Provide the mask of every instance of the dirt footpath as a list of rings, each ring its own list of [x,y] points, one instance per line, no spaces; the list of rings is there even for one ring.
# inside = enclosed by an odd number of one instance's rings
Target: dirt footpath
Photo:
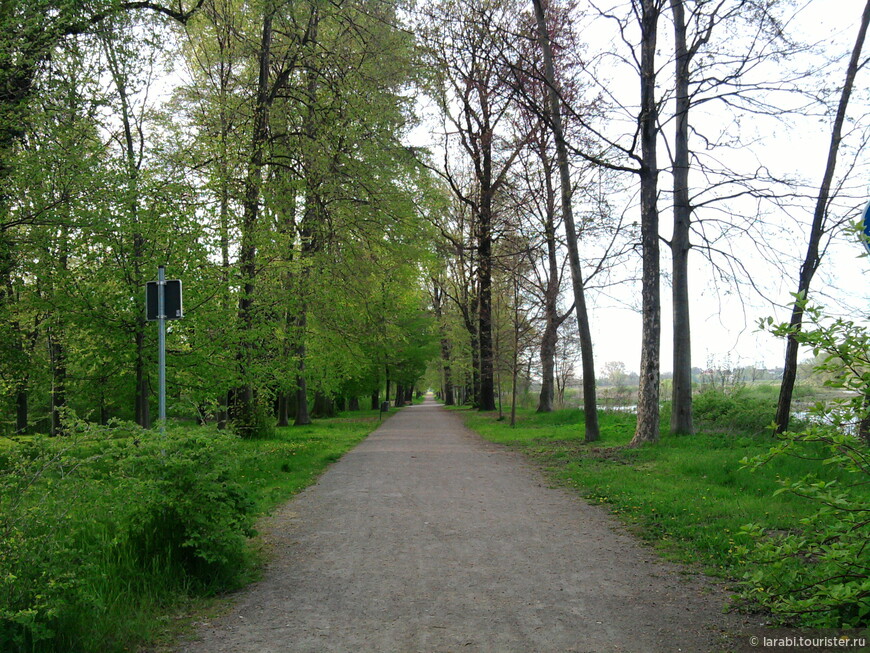
[[[549,488],[539,472],[516,453],[484,441],[464,428],[459,417],[430,402],[401,410],[324,474],[320,481],[283,507],[269,522],[267,532],[273,555],[262,580],[239,594],[234,609],[223,618],[200,626],[197,639],[181,647],[183,653],[380,652],[492,651],[497,652],[676,652],[728,651],[742,648],[741,638],[728,638],[750,626],[742,616],[722,614],[728,595],[713,583],[661,560],[622,531],[608,514],[559,489]]]

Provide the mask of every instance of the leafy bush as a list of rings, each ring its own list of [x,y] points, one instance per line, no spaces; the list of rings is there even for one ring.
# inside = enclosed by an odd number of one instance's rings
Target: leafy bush
[[[189,435],[171,440],[168,445],[155,438],[138,445],[119,460],[119,469],[139,492],[143,500],[131,507],[131,519],[126,534],[127,544],[143,566],[156,557],[166,555],[184,572],[185,576],[206,588],[216,583],[219,588],[232,581],[243,562],[246,538],[252,535],[252,501],[233,478],[231,465],[228,460],[226,438],[213,432],[206,435]]]
[[[762,433],[771,427],[776,408],[775,401],[755,396],[744,388],[740,388],[729,394],[717,389],[708,389],[696,395],[693,400],[693,410],[697,427],[708,432],[721,432]]]
[[[819,461],[818,471],[798,479],[781,479],[779,493],[787,492],[814,503],[817,507],[814,513],[796,523],[793,530],[783,533],[767,533],[755,523],[743,526],[743,534],[750,542],[737,551],[752,568],[745,574],[743,597],[806,625],[830,627],[861,627],[870,625],[870,452],[866,438],[869,413],[868,400],[870,389],[870,339],[865,329],[843,319],[824,326],[821,310],[809,308],[806,314],[816,327],[811,330],[797,331],[786,325],[775,326],[774,332],[782,336],[791,336],[812,347],[815,355],[826,354],[818,368],[833,373],[826,382],[828,386],[852,392],[826,404],[817,404],[812,412],[812,423],[796,432],[785,433],[769,452],[743,462],[752,468],[773,464],[784,455]]]
[[[175,432],[163,438],[127,424],[98,427],[72,421],[65,438],[35,438],[0,449],[0,649],[12,651],[53,650],[121,650],[125,643],[114,639],[118,623],[132,619],[131,614],[140,600],[161,602],[181,591],[207,592],[234,585],[246,568],[246,536],[251,534],[253,503],[233,477],[235,437],[211,432]]]

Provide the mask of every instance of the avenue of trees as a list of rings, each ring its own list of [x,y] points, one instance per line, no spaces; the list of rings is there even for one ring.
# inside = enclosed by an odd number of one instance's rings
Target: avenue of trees
[[[156,387],[156,332],[144,315],[144,288],[160,264],[184,283],[185,318],[171,323],[168,359],[171,410],[254,435],[275,424],[304,424],[338,409],[406,402],[423,381],[438,389],[445,402],[496,411],[539,384],[538,411],[553,411],[575,369],[581,379],[587,441],[598,438],[593,327],[601,298],[630,293],[642,314],[635,445],[659,439],[659,404],[670,398],[672,433],[692,433],[692,275],[702,268],[726,293],[771,292],[758,278],[775,274],[805,299],[831,240],[845,233],[861,207],[862,152],[870,131],[859,107],[870,1],[842,47],[820,34],[814,43],[791,29],[801,8],[788,0],[621,0],[603,4],[578,0],[430,0],[413,6],[379,0],[194,0],[158,2],[14,0],[2,3],[0,43],[0,408],[2,433],[62,432],[67,411],[92,420],[129,419],[150,428]],[[779,163],[766,162],[764,133],[807,118],[822,124],[830,142],[822,178],[806,181]],[[663,279],[672,294],[673,351],[671,397],[660,397]],[[777,424],[787,426],[799,339],[789,338]],[[801,255],[774,237],[789,218]],[[414,127],[432,133],[425,148],[412,135]],[[799,330],[803,303],[797,303],[790,322]]]
[[[467,402],[486,410],[494,409],[491,386],[501,375],[516,378],[517,367],[540,382],[539,412],[553,410],[557,343],[570,336],[578,340],[588,440],[595,440],[595,368],[588,324],[595,321],[595,301],[621,282],[637,295],[643,322],[635,444],[658,440],[661,377],[662,279],[668,280],[672,297],[671,433],[692,433],[693,372],[691,337],[692,275],[703,265],[725,294],[772,293],[759,276],[772,274],[789,286],[797,278],[797,296],[803,298],[828,246],[860,212],[863,194],[858,174],[867,134],[866,118],[849,102],[852,89],[868,58],[862,54],[869,5],[856,19],[849,46],[833,52],[820,35],[811,43],[791,29],[800,8],[789,2],[648,0],[614,3],[492,1],[461,8],[450,1],[426,3],[417,29],[432,78],[427,89],[437,108],[442,157],[431,166],[450,189],[451,208],[437,225],[442,235],[444,271],[434,278],[442,333],[440,373],[445,402]],[[829,133],[830,150],[811,153],[827,163],[822,181],[801,181],[794,170],[765,159],[764,129],[772,132],[811,116]],[[789,338],[777,425],[786,429],[796,365],[797,340]],[[795,220],[797,237],[778,248],[784,215]],[[494,301],[507,303],[502,324],[492,325],[491,313]],[[510,353],[492,354],[492,331],[506,330],[498,339]],[[497,301],[490,296],[496,286],[507,289]],[[800,327],[800,302],[791,323]],[[576,313],[568,334],[566,318]]]

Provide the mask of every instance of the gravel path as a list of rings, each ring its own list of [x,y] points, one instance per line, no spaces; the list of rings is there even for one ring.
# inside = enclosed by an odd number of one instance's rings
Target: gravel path
[[[241,592],[230,614],[200,626],[196,638],[179,649],[185,653],[378,652],[494,651],[499,652],[724,651],[738,649],[726,637],[747,627],[740,616],[722,614],[727,596],[717,585],[660,559],[621,530],[610,516],[563,490],[550,488],[538,471],[519,454],[487,442],[464,428],[459,417],[429,401],[400,411],[271,518],[265,530],[273,553],[262,580]]]

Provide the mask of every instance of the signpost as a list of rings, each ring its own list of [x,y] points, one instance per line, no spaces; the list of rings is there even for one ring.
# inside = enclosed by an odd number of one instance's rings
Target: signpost
[[[868,201],[863,210],[861,220],[861,224],[863,236],[862,241],[866,250],[870,253],[870,201]]]
[[[180,280],[170,280],[164,280],[164,297],[165,319],[179,319],[183,317],[182,310],[182,284]],[[147,282],[146,287],[147,299],[146,304],[147,319],[150,321],[158,321],[158,297],[159,281],[155,281]]]
[[[182,288],[180,280],[165,280],[165,267],[161,265],[158,269],[158,280],[146,283],[146,320],[158,322],[158,365],[159,427],[161,434],[165,433],[166,412],[165,323],[166,319],[179,319],[183,317],[182,300]]]

